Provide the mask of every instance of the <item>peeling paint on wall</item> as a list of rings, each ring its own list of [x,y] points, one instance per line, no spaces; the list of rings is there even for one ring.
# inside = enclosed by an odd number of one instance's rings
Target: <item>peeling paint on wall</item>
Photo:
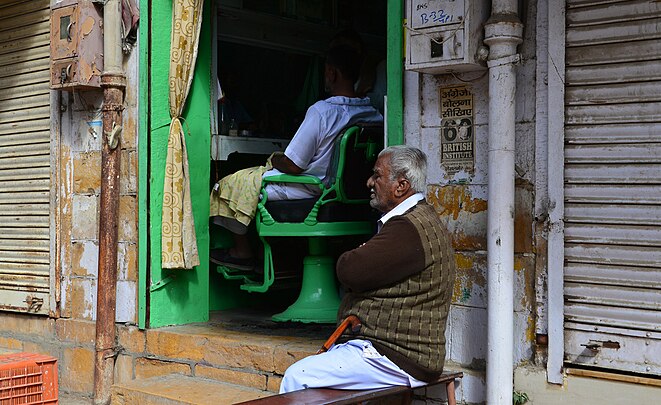
[[[101,72],[99,68],[97,67],[95,63],[89,64],[82,60],[79,63],[79,71],[81,82],[88,83],[92,82],[94,77],[100,76]]]
[[[532,360],[533,350],[536,338],[535,329],[535,304],[536,300],[535,283],[535,256],[532,254],[517,255],[514,258],[514,278],[515,288],[514,297],[515,325],[517,326],[515,338],[518,342],[515,346],[515,359],[520,362],[523,362]]]
[[[457,265],[457,272],[454,285],[453,294],[453,304],[462,305],[467,305],[477,307],[486,307],[486,255],[467,252],[465,253],[459,253],[455,254],[455,258]]]
[[[428,187],[427,199],[430,204],[436,208],[440,215],[444,216],[448,216],[455,220],[459,218],[460,212],[464,211],[470,213],[474,213],[486,211],[487,207],[487,200],[473,199],[470,193],[466,186],[439,186],[433,185]]]
[[[80,32],[82,36],[86,36],[89,35],[94,27],[95,22],[94,18],[88,16],[81,24],[80,28]]]
[[[515,253],[533,253],[533,216],[534,196],[531,188],[528,183],[520,182],[524,184],[517,184],[515,190],[514,237],[514,249]]]
[[[97,243],[89,241],[84,241],[82,242],[74,242],[72,245],[72,267],[73,275],[85,277],[89,276],[98,277],[98,255],[99,251]]]
[[[547,334],[548,330],[547,307],[547,233],[545,229],[545,222],[537,222],[535,229],[535,249],[537,256],[535,264],[535,298],[536,304],[535,308],[536,320],[535,330],[537,334]]]
[[[71,157],[71,149],[60,141],[58,161],[60,162],[58,172],[59,184],[56,185],[58,192],[57,204],[51,208],[59,211],[59,215],[53,215],[52,211],[50,215],[56,217],[56,227],[55,234],[51,236],[52,240],[58,241],[63,240],[71,240],[72,226],[71,216],[72,204],[70,197],[73,181],[66,181],[72,178],[73,163]],[[63,304],[70,301],[72,285],[70,276],[72,272],[71,248],[71,244],[67,243],[59,243],[55,245],[56,253],[56,261],[55,265],[59,270],[59,276],[61,280],[59,295],[60,305],[60,314],[66,317],[71,315],[71,307]],[[60,138],[64,138],[63,134],[59,134]]]
[[[452,235],[454,249],[461,251],[486,250],[486,224],[487,204],[486,200],[473,197],[477,193],[481,193],[482,186],[467,185],[455,186],[446,186],[430,185],[428,188],[427,199],[430,204],[434,206],[440,217],[447,221],[448,230]]]

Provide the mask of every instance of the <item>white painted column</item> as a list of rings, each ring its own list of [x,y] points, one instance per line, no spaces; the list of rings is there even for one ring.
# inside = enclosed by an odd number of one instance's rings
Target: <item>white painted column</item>
[[[548,74],[547,78],[548,88],[548,121],[547,126],[548,148],[548,188],[549,204],[548,213],[549,217],[547,277],[548,341],[547,379],[550,383],[563,384],[564,336],[564,138],[565,56],[565,0],[548,0],[548,49],[547,56]]]
[[[486,377],[487,383],[486,404],[511,404],[513,388],[513,325],[514,209],[515,181],[514,161],[515,145],[515,106],[516,80],[514,64],[520,60],[515,48],[522,42],[523,26],[518,17],[516,0],[493,0],[491,17],[485,25],[485,42],[489,47],[489,103],[488,188],[487,255],[487,284],[488,344]]]

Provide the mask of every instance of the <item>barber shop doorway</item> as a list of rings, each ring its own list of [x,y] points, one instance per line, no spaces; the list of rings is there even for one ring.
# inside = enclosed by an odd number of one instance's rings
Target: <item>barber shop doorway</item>
[[[221,0],[216,3],[213,28],[215,43],[212,56],[212,80],[216,85],[212,94],[212,131],[209,187],[211,191],[220,179],[243,168],[264,165],[270,153],[284,151],[302,121],[309,106],[329,96],[324,91],[324,57],[332,41],[343,41],[360,48],[363,58],[361,74],[355,88],[358,95],[370,97],[373,106],[383,113],[386,88],[386,3],[381,0],[360,1],[340,0],[303,1]],[[304,261],[312,251],[324,251],[329,261],[319,266],[334,266],[334,260],[344,251],[358,245],[366,236],[312,238],[286,235],[269,237],[266,243],[258,237],[253,220],[248,232],[253,252],[253,261],[240,263],[237,268],[219,264],[219,258],[232,244],[232,236],[212,218],[209,223],[210,276],[209,305],[212,321],[216,311],[241,310],[264,315],[265,319],[284,310],[297,299],[301,288]],[[327,316],[304,318],[304,322],[322,323],[335,321]],[[322,285],[319,289],[336,288],[334,282],[314,280]],[[266,269],[270,262],[263,257],[271,253],[272,272]]]
[[[276,271],[281,279],[273,282],[266,290],[240,287],[264,282],[260,265],[250,272],[220,272],[210,258],[213,250],[231,246],[231,235],[213,223],[210,217],[210,193],[218,179],[243,168],[262,165],[273,151],[286,149],[309,105],[326,98],[323,85],[324,57],[331,40],[341,33],[354,32],[360,37],[365,57],[364,71],[358,84],[384,114],[388,144],[402,143],[402,28],[403,2],[399,0],[329,0],[305,1],[227,0],[205,1],[195,68],[182,116],[190,181],[190,192],[200,264],[190,269],[164,268],[162,258],[164,243],[163,204],[170,121],[168,98],[170,50],[170,31],[163,28],[172,26],[172,1],[154,0],[149,8],[150,30],[141,32],[141,112],[140,192],[139,292],[138,297],[139,324],[142,329],[207,321],[216,311],[260,307],[271,316],[292,303],[300,290],[302,261],[310,247],[307,238],[274,238],[271,245]],[[353,243],[350,237],[314,246],[326,249],[336,256]],[[257,263],[263,258],[264,247],[251,229]]]

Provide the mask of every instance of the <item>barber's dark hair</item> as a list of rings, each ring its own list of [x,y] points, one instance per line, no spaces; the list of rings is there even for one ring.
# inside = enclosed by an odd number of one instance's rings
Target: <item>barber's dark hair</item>
[[[354,48],[358,52],[361,57],[364,57],[365,49],[365,45],[360,35],[357,31],[352,28],[347,28],[340,31],[334,35],[329,44],[328,48],[332,48],[336,46],[343,45],[348,45]]]
[[[344,77],[354,83],[358,80],[360,74],[361,62],[361,55],[354,47],[347,44],[340,44],[330,48],[326,55],[326,64],[334,67],[339,70]]]
[[[379,153],[379,157],[389,155],[390,171],[390,180],[394,181],[401,176],[408,180],[413,190],[418,193],[426,193],[426,188],[427,158],[424,152],[417,148],[403,145],[398,145],[385,148]]]

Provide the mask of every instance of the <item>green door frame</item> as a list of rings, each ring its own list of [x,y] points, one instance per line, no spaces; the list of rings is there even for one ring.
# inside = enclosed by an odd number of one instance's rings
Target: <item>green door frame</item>
[[[189,133],[186,137],[191,175],[191,193],[198,246],[201,264],[192,270],[165,270],[161,268],[161,217],[164,168],[170,119],[168,103],[169,41],[170,36],[172,0],[140,0],[141,20],[139,40],[139,88],[138,195],[139,213],[138,274],[138,319],[140,328],[154,327],[207,321],[209,316],[209,228],[208,223],[210,170],[209,165],[211,129],[211,99],[212,17],[213,0],[206,0],[198,55],[193,82],[184,113],[184,126]],[[387,33],[387,140],[389,145],[403,144],[403,94],[402,90],[403,54],[403,33],[402,28],[403,0],[388,0]]]
[[[147,326],[148,295],[147,291],[148,265],[148,255],[150,250],[146,247],[149,242],[148,223],[149,192],[148,181],[149,149],[147,131],[150,121],[147,113],[149,106],[149,37],[151,27],[150,20],[149,0],[139,0],[139,6],[142,16],[141,26],[139,30],[139,59],[138,78],[139,86],[138,109],[138,170],[138,279],[138,326],[143,329]]]
[[[399,145],[404,143],[403,124],[403,47],[404,43],[403,36],[403,14],[404,0],[388,0],[387,7],[387,59],[386,63],[387,75],[387,96],[386,119],[387,145]]]
[[[202,27],[193,80],[183,115],[190,172],[192,208],[195,220],[195,227],[201,264],[190,270],[167,270],[161,268],[161,215],[170,118],[168,100],[169,89],[168,82],[172,4],[172,0],[141,0],[140,59],[140,94],[139,99],[140,123],[138,149],[139,155],[139,326],[143,328],[208,321],[209,312],[209,230],[208,225],[209,207],[208,180],[211,176],[209,163],[211,131],[210,123],[211,55],[211,16],[212,1],[205,1]]]

